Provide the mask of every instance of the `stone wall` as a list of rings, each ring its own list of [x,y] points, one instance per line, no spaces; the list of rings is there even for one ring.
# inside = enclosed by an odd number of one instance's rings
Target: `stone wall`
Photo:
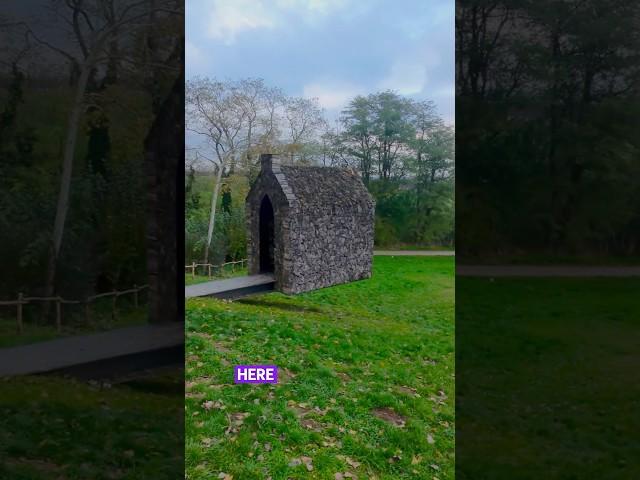
[[[374,202],[359,178],[345,171],[331,168],[280,166],[269,157],[262,156],[263,167],[247,198],[247,226],[249,235],[248,254],[250,275],[259,272],[259,209],[263,196],[268,194],[274,208],[275,222],[275,266],[276,288],[284,293],[293,294],[371,277],[374,228]]]

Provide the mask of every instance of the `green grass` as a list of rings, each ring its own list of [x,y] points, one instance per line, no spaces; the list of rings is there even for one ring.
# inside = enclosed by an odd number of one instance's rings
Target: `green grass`
[[[640,444],[636,441],[640,425],[638,413],[640,390],[638,379],[638,346],[640,342],[640,303],[638,299],[640,278],[614,279],[593,278],[571,279],[488,279],[458,278],[456,317],[458,384],[457,389],[457,442],[458,478],[463,479],[481,479],[640,478]]]
[[[57,479],[136,480],[143,479],[172,480],[183,477],[182,386],[182,370],[174,372],[166,372],[154,379],[147,379],[146,391],[138,386],[113,386],[109,388],[66,379],[50,377],[25,377],[0,380],[0,478],[15,480]],[[147,388],[152,380],[155,384],[155,389]]]
[[[376,245],[374,250],[389,251],[395,250],[404,251],[451,251],[456,250],[454,246],[428,245],[401,244],[400,244],[395,245],[380,246]]]
[[[352,472],[360,478],[376,478],[380,480],[454,478],[454,297],[453,258],[444,257],[376,257],[372,279],[289,297],[276,293],[230,302],[196,298],[187,302],[187,348],[186,449],[187,479],[217,478],[224,471],[236,480],[271,479],[334,479],[337,472]],[[277,364],[281,377],[277,385],[233,385],[233,364]],[[373,409],[388,409],[406,422],[402,428],[376,417]]]

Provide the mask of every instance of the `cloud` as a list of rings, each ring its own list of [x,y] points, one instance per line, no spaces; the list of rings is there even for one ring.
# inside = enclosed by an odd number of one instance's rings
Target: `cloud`
[[[206,67],[209,63],[207,57],[202,50],[190,41],[186,40],[185,43],[185,63],[189,70],[195,72],[199,71]]]
[[[346,106],[348,102],[356,96],[365,92],[365,89],[354,85],[329,82],[325,83],[321,82],[314,82],[304,86],[303,91],[303,96],[307,98],[317,98],[321,106],[328,110],[340,110]]]
[[[411,95],[419,93],[422,91],[427,82],[427,69],[425,65],[407,61],[398,61],[392,65],[389,73],[379,84],[379,88],[393,90],[403,95]]]
[[[317,14],[326,15],[336,10],[344,8],[349,3],[348,0],[276,0],[276,6],[284,10],[296,10],[300,12],[305,11],[312,12]]]
[[[215,0],[213,4],[213,9],[209,15],[210,20],[207,29],[207,33],[209,37],[222,40],[226,45],[230,45],[234,43],[237,35],[243,31],[266,28],[274,28],[277,23],[277,19],[274,13],[267,8],[261,0]]]
[[[213,8],[208,16],[207,34],[210,38],[222,40],[225,45],[231,45],[235,42],[238,35],[244,32],[260,29],[272,29],[285,26],[291,21],[303,21],[309,24],[316,24],[318,20],[346,7],[350,0],[277,0],[273,1],[253,0],[213,0]]]

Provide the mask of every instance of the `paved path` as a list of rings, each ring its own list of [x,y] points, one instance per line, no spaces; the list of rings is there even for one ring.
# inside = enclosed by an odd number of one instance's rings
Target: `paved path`
[[[185,298],[208,296],[215,296],[221,298],[235,298],[235,296],[230,297],[226,295],[229,291],[232,295],[235,292],[257,292],[267,289],[272,289],[275,279],[273,275],[269,274],[261,274],[259,275],[242,276],[221,280],[217,280],[190,285],[185,287]]]
[[[180,322],[167,325],[145,325],[121,328],[106,332],[68,337],[26,345],[0,349],[0,376],[8,376],[50,372],[119,359],[125,360],[141,354],[148,354],[182,346],[184,342],[184,323]]]
[[[374,255],[377,256],[455,256],[455,251],[440,251],[436,250],[432,251],[426,250],[404,250],[406,251],[398,250],[374,250]]]
[[[456,268],[456,275],[475,277],[640,277],[640,266],[573,266],[551,265],[547,266],[519,265],[458,265]]]

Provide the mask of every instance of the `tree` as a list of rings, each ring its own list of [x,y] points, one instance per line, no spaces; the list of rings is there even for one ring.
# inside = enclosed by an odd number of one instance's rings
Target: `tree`
[[[462,148],[457,152],[461,164],[456,191],[461,245],[474,248],[475,253],[495,249],[505,252],[534,248],[556,254],[561,252],[567,254],[633,250],[638,237],[630,234],[639,219],[637,203],[631,200],[637,189],[627,180],[636,176],[639,146],[629,127],[629,118],[637,115],[640,89],[640,68],[637,60],[640,50],[637,22],[640,12],[637,4],[620,0],[510,1],[492,2],[465,0],[459,3],[456,19],[457,117],[463,127],[457,133]]]
[[[51,244],[45,284],[45,296],[51,296],[55,288],[56,269],[64,236],[69,209],[70,196],[79,125],[87,106],[87,95],[99,67],[106,65],[107,76],[113,77],[115,66],[117,62],[118,41],[130,41],[133,32],[147,24],[149,15],[154,11],[169,13],[175,13],[173,2],[168,0],[151,2],[126,2],[115,0],[92,1],[78,0],[68,0],[64,2],[52,2],[52,13],[63,20],[67,30],[63,33],[73,37],[72,45],[62,44],[55,44],[37,33],[35,28],[24,22],[18,22],[10,27],[23,30],[27,38],[60,56],[70,67],[70,82],[74,89],[74,95],[68,117],[61,163],[61,172]]]
[[[343,128],[342,139],[345,145],[346,150],[349,155],[357,159],[357,165],[365,185],[369,184],[370,179],[372,172],[375,143],[373,108],[370,98],[361,96],[357,96],[349,103],[347,107],[342,113],[340,120]]]
[[[297,152],[301,152],[304,161],[305,157],[304,146],[314,139],[319,136],[319,132],[327,126],[323,116],[323,112],[316,99],[299,98],[290,98],[285,101],[284,110],[284,115],[287,133],[286,141],[289,152],[290,160],[293,164],[294,154]]]
[[[149,322],[154,323],[161,323],[184,320],[184,307],[175,301],[179,297],[175,282],[166,280],[176,278],[178,255],[177,242],[178,226],[176,220],[177,203],[176,180],[184,164],[184,149],[181,140],[184,136],[181,118],[181,113],[184,106],[184,76],[180,75],[176,80],[170,92],[162,103],[145,141],[145,168],[147,176],[149,217],[147,223],[147,266],[150,289],[149,294]]]

